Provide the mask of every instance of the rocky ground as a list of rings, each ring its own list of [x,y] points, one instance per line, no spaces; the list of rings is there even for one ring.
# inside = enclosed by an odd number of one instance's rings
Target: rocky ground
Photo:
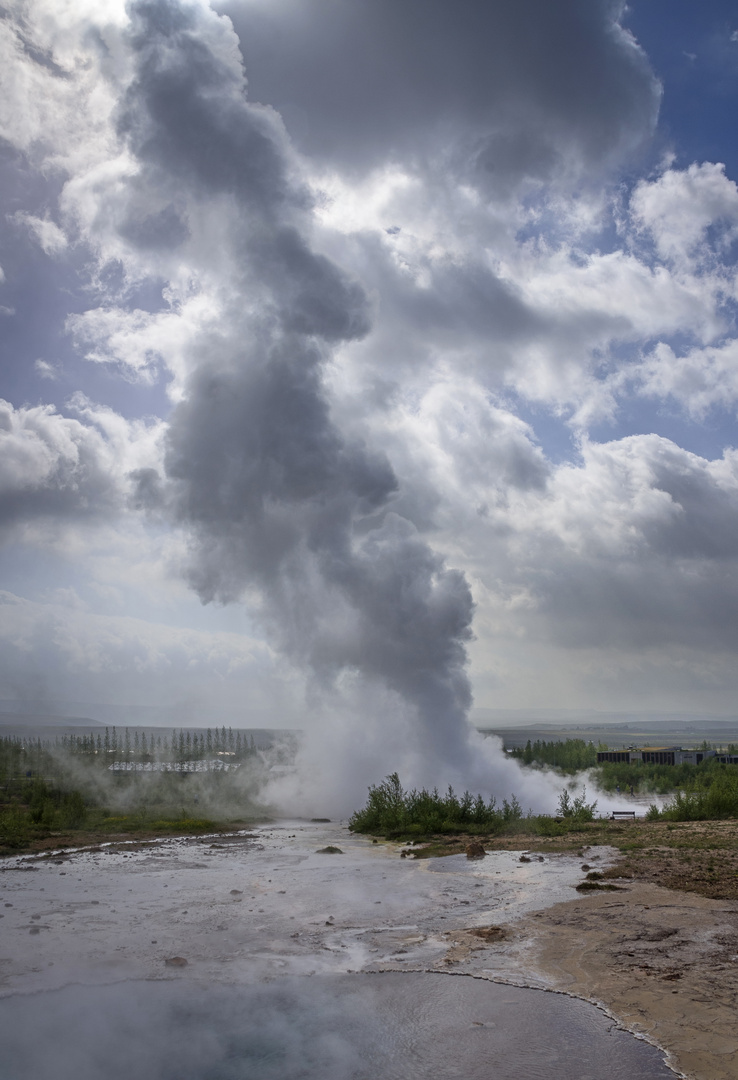
[[[326,972],[369,971],[447,972],[561,992],[599,1004],[625,1026],[665,1049],[678,1073],[701,1080],[735,1080],[738,1049],[734,1012],[738,1003],[738,899],[736,895],[737,823],[596,823],[578,833],[551,839],[526,837],[482,838],[482,857],[467,860],[463,849],[469,838],[443,838],[451,858],[414,858],[433,849],[354,837],[340,826],[281,823],[232,836],[114,843],[81,851],[15,857],[0,864],[3,952],[0,958],[0,997],[49,990],[76,982],[87,985],[139,979],[184,978],[218,982]]]
[[[521,982],[582,997],[604,1006],[620,1023],[666,1050],[672,1066],[682,1075],[702,1080],[735,1080],[738,1064],[738,1035],[734,1026],[738,996],[738,906],[630,879],[618,893],[597,892],[522,918],[483,942],[475,931],[455,934],[446,962],[459,970],[478,972],[489,978]]]
[[[560,837],[534,837],[524,832],[502,836],[482,836],[473,840],[481,843],[485,850],[528,850],[535,853],[577,853],[584,859],[591,845],[609,845],[620,852],[618,863],[606,872],[605,878],[622,877],[637,881],[649,882],[715,899],[738,899],[738,821],[679,822],[649,821],[639,819],[633,822],[596,821],[582,826],[579,830]],[[467,835],[440,837],[425,843],[404,847],[406,857],[428,857],[465,851],[473,841]]]

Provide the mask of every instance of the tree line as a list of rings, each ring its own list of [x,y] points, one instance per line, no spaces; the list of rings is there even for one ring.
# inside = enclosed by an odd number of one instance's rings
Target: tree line
[[[554,740],[549,742],[538,739],[534,741],[528,740],[524,748],[517,747],[507,751],[511,756],[519,760],[525,765],[538,765],[554,767],[566,772],[574,773],[595,766],[597,762],[597,750],[604,747],[598,747],[593,743],[578,739]]]
[[[228,755],[239,761],[256,753],[257,747],[253,736],[224,727],[204,730],[176,729],[155,736],[135,727],[132,732],[127,726],[121,732],[114,726],[105,728],[104,734],[63,735],[55,742],[62,750],[74,755],[100,755],[107,759],[116,759],[138,762],[160,761],[175,762],[202,760],[214,755]]]

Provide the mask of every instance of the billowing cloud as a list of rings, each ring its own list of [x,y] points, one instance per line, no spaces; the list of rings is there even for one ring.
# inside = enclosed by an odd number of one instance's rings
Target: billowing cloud
[[[631,373],[638,382],[642,393],[662,400],[671,398],[695,420],[704,420],[714,408],[734,409],[738,398],[738,340],[731,338],[719,345],[691,348],[679,356],[668,343],[660,342]]]
[[[73,404],[81,419],[62,416],[49,406],[14,408],[10,403],[0,400],[0,524],[5,531],[34,521],[51,522],[55,520],[101,520],[123,509],[130,473],[157,462],[157,425],[128,424],[112,411],[94,407],[80,395]]]
[[[652,132],[661,91],[637,42],[618,24],[625,4],[611,0],[568,0],[553,7],[539,0],[508,0],[496,4],[469,3],[460,15],[441,0],[411,0],[400,5],[384,0],[368,5],[320,0],[307,8],[295,0],[235,0],[222,6],[233,19],[242,43],[253,97],[279,108],[300,147],[310,158],[363,172],[386,162],[403,162],[422,168],[442,160],[446,170],[489,193],[507,192],[522,180],[542,181],[577,171],[583,165],[598,167],[634,150]]]
[[[687,170],[666,170],[656,181],[639,183],[632,196],[631,205],[635,222],[650,232],[660,256],[681,265],[687,264],[691,258],[702,262],[712,255],[724,253],[738,237],[738,186],[726,176],[723,164],[691,164]],[[706,243],[708,228],[716,225],[726,226],[710,238],[713,243]]]

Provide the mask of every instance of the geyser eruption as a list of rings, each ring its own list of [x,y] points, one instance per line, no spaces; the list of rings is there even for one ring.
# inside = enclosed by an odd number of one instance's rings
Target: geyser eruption
[[[232,603],[246,598],[281,651],[307,674],[317,722],[309,726],[303,779],[336,808],[349,809],[363,800],[366,785],[399,768],[406,784],[472,786],[503,798],[515,791],[529,805],[533,797],[518,770],[475,732],[466,717],[472,699],[466,664],[474,608],[465,574],[448,567],[413,519],[406,487],[385,453],[352,434],[333,411],[326,376],[343,348],[371,330],[371,303],[363,287],[321,251],[315,237],[314,202],[277,112],[249,101],[239,42],[228,19],[216,14],[204,0],[131,0],[118,24],[105,26],[101,61],[111,93],[109,142],[100,141],[100,161],[69,183],[63,201],[95,253],[100,273],[115,261],[130,286],[142,281],[164,281],[169,311],[133,314],[174,375],[173,396],[162,466],[132,472],[136,504],[177,524],[189,539],[185,576],[204,602]],[[97,310],[75,320],[75,333],[101,336],[108,314]],[[124,348],[120,332],[109,348]]]
[[[288,147],[277,116],[247,101],[245,80],[235,48],[225,56],[229,25],[202,4],[159,2],[134,3],[130,45],[135,66],[118,125],[140,169],[136,184],[177,190],[179,221],[203,220],[216,211],[227,231],[228,280],[217,279],[219,317],[186,343],[183,397],[170,419],[164,485],[148,475],[140,479],[150,501],[153,490],[191,537],[188,579],[204,601],[232,602],[255,592],[262,619],[283,651],[311,672],[314,686],[330,688],[343,671],[362,682],[385,688],[404,704],[417,754],[460,771],[472,762],[466,716],[472,697],[465,667],[473,604],[464,574],[446,567],[412,522],[392,511],[399,483],[386,456],[343,433],[333,419],[322,376],[339,345],[369,331],[369,304],[362,287],[310,245],[310,195],[292,179]],[[382,724],[382,715],[361,716],[361,723]],[[181,242],[181,228],[172,229],[175,243]]]

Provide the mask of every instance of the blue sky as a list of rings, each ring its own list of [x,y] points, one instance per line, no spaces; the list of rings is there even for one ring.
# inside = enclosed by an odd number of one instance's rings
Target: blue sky
[[[654,69],[665,85],[659,125],[661,137],[673,146],[678,161],[682,166],[697,160],[722,161],[733,178],[738,168],[738,150],[735,144],[732,116],[738,89],[738,71],[736,67],[736,17],[734,4],[720,0],[697,5],[687,0],[646,0],[642,3],[630,5],[625,21],[646,50]]]
[[[381,758],[380,746],[428,745],[428,760],[464,759],[468,708],[585,709],[732,714],[735,710],[738,343],[738,166],[733,130],[738,84],[738,24],[728,4],[605,0],[406,1],[292,0],[81,0],[73,5],[14,0],[1,24],[0,277],[0,538],[0,696],[50,708],[65,700],[186,708],[206,720],[208,708],[253,725],[333,727]]]

